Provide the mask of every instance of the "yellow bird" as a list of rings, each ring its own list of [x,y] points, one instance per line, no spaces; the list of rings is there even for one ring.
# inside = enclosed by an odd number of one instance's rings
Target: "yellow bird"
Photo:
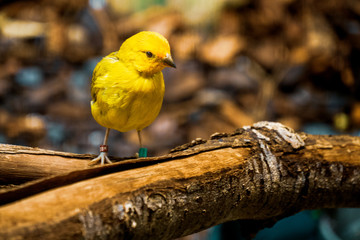
[[[98,157],[92,160],[92,162],[111,163],[107,155],[108,149],[107,142],[110,129],[114,129],[121,132],[125,132],[135,129],[138,133],[140,148],[140,152],[142,149],[141,130],[148,126],[155,120],[161,109],[165,88],[162,70],[166,67],[171,67],[176,68],[170,52],[170,47],[167,39],[157,32],[142,31],[125,40],[118,51],[110,54],[102,59],[96,66],[93,73],[91,87],[91,111],[94,118],[98,123],[106,128],[103,145],[100,146],[100,153]]]

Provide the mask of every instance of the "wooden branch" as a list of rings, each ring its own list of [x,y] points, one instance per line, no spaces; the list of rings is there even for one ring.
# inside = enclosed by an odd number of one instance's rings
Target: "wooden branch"
[[[245,127],[230,134],[215,134],[207,141],[199,139],[173,150],[169,155],[153,158],[124,160],[107,166],[87,168],[83,160],[76,159],[78,155],[64,156],[60,154],[36,155],[46,162],[38,165],[47,165],[58,166],[58,161],[74,161],[74,171],[70,168],[54,176],[54,171],[45,171],[48,177],[29,182],[14,189],[0,191],[0,202],[4,204],[0,208],[0,239],[162,239],[170,239],[190,234],[227,221],[241,219],[249,225],[249,233],[253,233],[265,226],[271,225],[279,219],[305,209],[348,207],[360,207],[360,138],[348,136],[317,136],[300,133],[296,134],[290,129],[278,123],[260,122],[250,127]],[[3,150],[0,159],[1,169],[5,164],[14,164],[20,157],[11,158],[19,154],[14,150],[14,156]],[[22,159],[26,161],[27,153],[20,152]],[[79,155],[81,159],[91,158],[89,155]]]
[[[84,159],[89,158],[89,155],[83,155],[63,152],[59,152],[35,148],[4,144],[0,144],[0,184],[4,185],[7,184],[21,184],[33,180],[58,174],[62,174],[74,170],[84,169],[88,168],[88,162],[81,160]]]

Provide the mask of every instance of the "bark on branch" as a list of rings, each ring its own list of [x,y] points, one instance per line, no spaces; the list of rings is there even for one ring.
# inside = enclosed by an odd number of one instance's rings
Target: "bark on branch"
[[[271,225],[280,219],[305,209],[349,207],[360,207],[360,138],[348,136],[318,136],[298,133],[278,123],[260,122],[250,127],[244,127],[230,134],[214,134],[208,141],[199,139],[173,150],[169,155],[151,158],[123,160],[113,164],[101,167],[88,167],[86,159],[93,157],[89,155],[79,155],[3,145],[0,151],[0,180],[4,183],[10,183],[8,177],[16,178],[15,183],[23,182],[27,179],[37,179],[13,188],[0,190],[0,239],[170,239],[190,234],[223,222],[240,219],[249,225],[249,233],[253,233],[265,226]]]

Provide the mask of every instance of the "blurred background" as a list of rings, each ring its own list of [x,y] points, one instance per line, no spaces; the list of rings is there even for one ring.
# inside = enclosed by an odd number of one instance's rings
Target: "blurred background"
[[[90,112],[90,83],[93,69],[103,56],[117,50],[125,39],[142,30],[150,30],[160,32],[169,40],[177,69],[164,69],[166,91],[162,111],[154,123],[143,131],[143,141],[151,156],[169,153],[170,149],[199,137],[207,139],[213,132],[230,132],[240,127],[264,120],[277,121],[295,129],[313,134],[341,134],[360,136],[360,0],[201,0],[195,1],[181,0],[76,0],[39,0],[15,1],[3,0],[0,4],[0,142],[72,152],[98,154],[105,130],[94,121]],[[339,210],[302,212],[258,234],[257,239],[300,239],[360,239],[360,214],[354,210]],[[133,156],[138,149],[137,131],[125,133],[111,131],[109,139],[110,155],[122,157]],[[210,229],[186,239],[241,239],[240,226],[235,222]]]

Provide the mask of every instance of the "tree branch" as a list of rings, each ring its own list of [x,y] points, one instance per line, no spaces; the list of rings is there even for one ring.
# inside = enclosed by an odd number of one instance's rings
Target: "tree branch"
[[[107,166],[87,168],[82,160],[93,157],[86,155],[38,154],[20,152],[24,162],[29,154],[33,158],[46,159],[40,166],[58,166],[58,161],[73,161],[75,171],[65,170],[59,174],[53,171],[48,171],[46,177],[27,183],[16,188],[0,192],[0,202],[4,204],[0,208],[0,238],[43,239],[169,239],[187,235],[227,221],[242,219],[246,225],[250,223],[249,234],[254,233],[262,227],[271,225],[280,219],[305,209],[348,207],[360,207],[360,137],[342,136],[317,136],[300,133],[296,134],[290,129],[278,123],[260,122],[250,127],[245,127],[230,134],[215,134],[207,141],[199,139],[173,150],[169,155],[153,158],[124,160]],[[1,169],[5,164],[13,164],[21,157],[10,158],[18,155],[17,150],[10,154],[4,150],[0,156]]]

